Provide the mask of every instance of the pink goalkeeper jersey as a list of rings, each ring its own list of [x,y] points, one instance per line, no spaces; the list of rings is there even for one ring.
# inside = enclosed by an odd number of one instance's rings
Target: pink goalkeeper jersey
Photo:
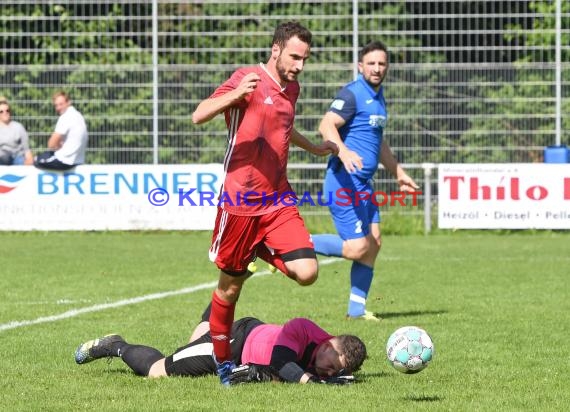
[[[211,97],[218,97],[237,88],[244,76],[252,72],[258,74],[261,79],[253,92],[224,112],[228,133],[228,144],[224,161],[225,177],[222,188],[221,207],[231,213],[245,216],[262,215],[283,207],[283,202],[267,201],[262,205],[262,193],[269,195],[276,193],[280,200],[282,193],[293,192],[286,175],[290,136],[293,128],[295,113],[295,105],[301,89],[297,81],[289,82],[284,89],[266,70],[262,64],[255,66],[241,68],[235,71],[230,78],[216,89]],[[245,196],[249,204],[245,204],[239,200]]]
[[[313,366],[315,355],[319,345],[333,337],[310,320],[305,318],[295,318],[282,325],[264,324],[253,329],[247,338],[245,342],[242,354],[242,363],[254,363],[264,365],[269,365],[271,361],[271,357],[274,346],[279,345],[288,347],[296,353],[298,362],[299,361],[310,354],[310,359],[309,366]],[[309,354],[305,353],[308,348],[313,352]]]

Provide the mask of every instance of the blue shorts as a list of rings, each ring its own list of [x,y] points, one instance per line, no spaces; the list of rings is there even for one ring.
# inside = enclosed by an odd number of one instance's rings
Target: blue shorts
[[[367,236],[370,231],[369,229],[371,224],[380,222],[380,215],[378,206],[370,200],[374,191],[369,181],[364,181],[350,174],[342,166],[336,171],[328,167],[325,177],[323,199],[327,203],[339,236],[344,240],[361,238]],[[365,199],[365,193],[369,194],[367,199]]]

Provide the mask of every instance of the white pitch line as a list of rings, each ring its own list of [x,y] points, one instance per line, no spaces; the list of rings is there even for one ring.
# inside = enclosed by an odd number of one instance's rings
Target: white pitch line
[[[152,300],[162,299],[167,297],[188,294],[205,289],[212,289],[217,286],[218,282],[216,281],[176,290],[150,294],[103,304],[98,304],[82,308],[70,310],[57,315],[48,316],[37,318],[32,320],[12,321],[4,324],[0,324],[0,332],[26,326],[57,321],[71,318],[82,314],[96,312],[112,308],[130,305]],[[338,258],[321,260],[318,265],[327,265],[342,260]],[[257,272],[251,277],[257,277],[272,274],[267,269],[266,271]]]

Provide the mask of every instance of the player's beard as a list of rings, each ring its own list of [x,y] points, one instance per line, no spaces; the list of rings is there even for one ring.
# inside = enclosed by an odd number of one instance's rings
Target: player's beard
[[[278,56],[276,62],[276,70],[279,77],[280,81],[285,83],[293,81],[295,81],[297,77],[297,74],[291,73],[286,70],[283,65],[281,60],[281,56]]]
[[[370,75],[367,79],[365,76],[365,80],[374,88],[379,88],[383,81],[385,76],[379,75],[379,80],[372,81]]]

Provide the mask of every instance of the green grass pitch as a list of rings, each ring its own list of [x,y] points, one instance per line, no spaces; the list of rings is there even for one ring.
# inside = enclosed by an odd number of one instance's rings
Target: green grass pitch
[[[570,234],[565,232],[439,232],[429,236],[385,236],[367,308],[381,314],[383,322],[344,321],[350,263],[340,260],[322,265],[317,283],[302,288],[278,273],[252,278],[245,284],[235,317],[251,315],[268,322],[281,322],[296,316],[310,317],[332,333],[355,333],[366,342],[370,356],[357,376],[359,383],[345,387],[275,384],[245,385],[224,390],[215,376],[196,378],[143,379],[134,375],[119,359],[76,365],[72,356],[79,342],[112,332],[121,333],[129,342],[149,344],[168,354],[186,341],[211,295],[218,271],[207,259],[210,232],[155,232],[143,233],[106,232],[100,233],[0,233],[1,256],[0,279],[0,411],[200,411],[204,410],[261,411],[366,411],[370,410],[521,411],[567,411],[570,404],[570,298]],[[384,349],[387,338],[397,327],[413,324],[427,329],[435,343],[435,358],[427,369],[416,375],[402,375],[386,363]]]

